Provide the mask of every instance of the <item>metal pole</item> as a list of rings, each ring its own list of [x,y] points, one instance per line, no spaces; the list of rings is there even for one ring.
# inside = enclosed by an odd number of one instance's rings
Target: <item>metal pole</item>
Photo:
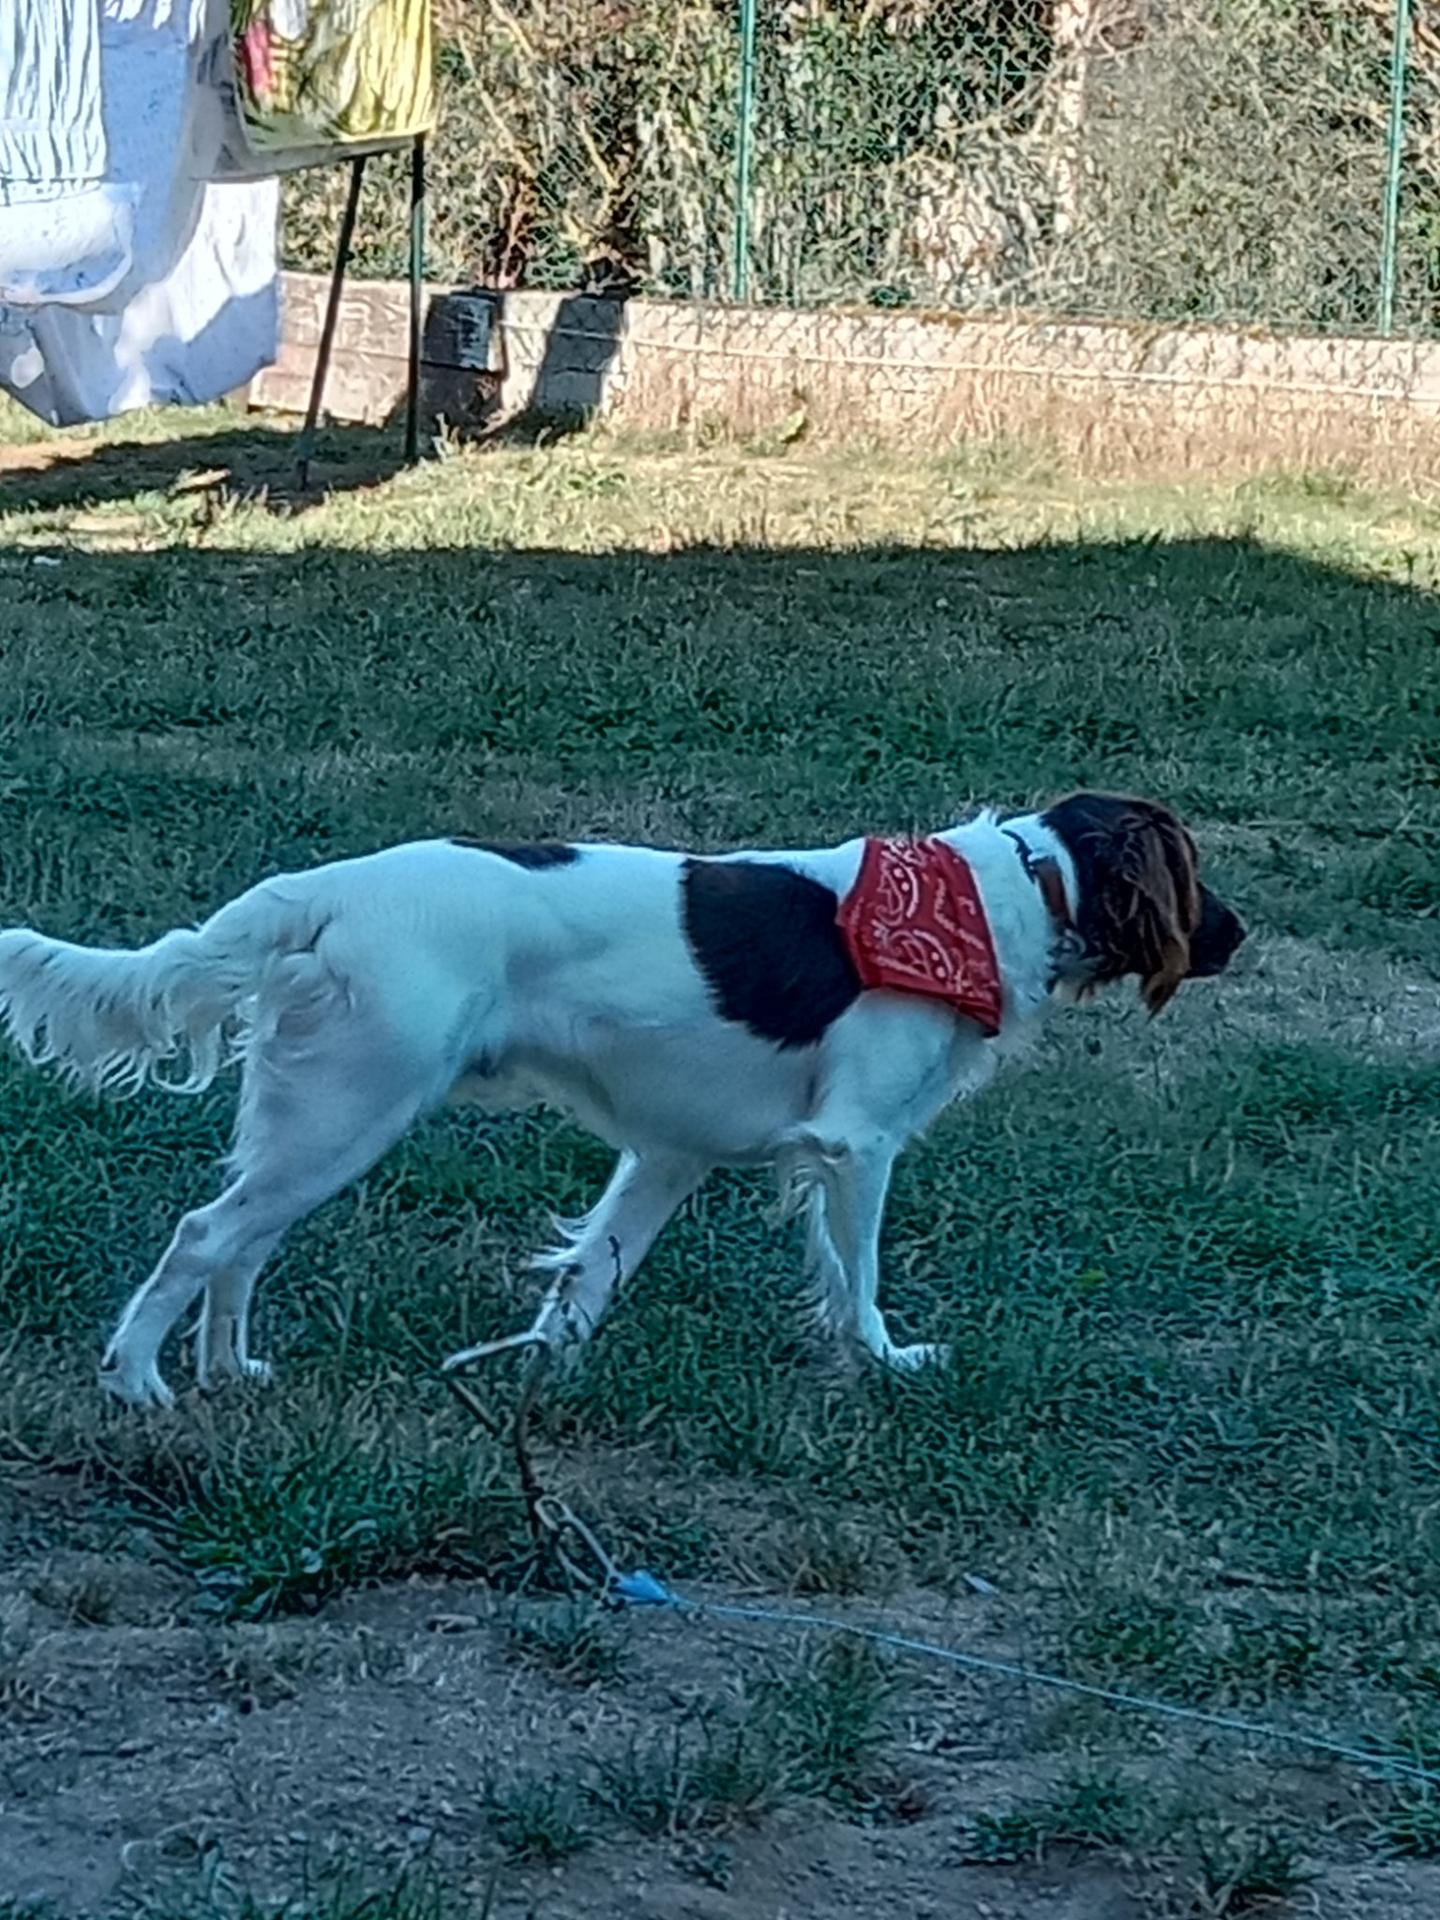
[[[1379,331],[1388,336],[1393,330],[1397,272],[1399,203],[1404,139],[1410,15],[1410,0],[1394,0],[1394,15],[1386,156],[1386,169],[1378,312]]]
[[[749,231],[752,165],[757,15],[757,0],[741,0],[739,97],[737,105],[735,238],[731,293],[738,303],[748,298],[750,235]]]
[[[406,464],[415,465],[419,456],[420,377],[425,238],[425,140],[422,134],[415,139],[412,150],[409,243],[409,269],[410,291],[408,392],[405,455]]]
[[[302,492],[308,485],[309,469],[332,348],[340,297],[351,246],[366,158],[362,154],[352,161],[348,194],[341,224],[320,341],[318,346],[306,416],[297,451],[298,482]]]

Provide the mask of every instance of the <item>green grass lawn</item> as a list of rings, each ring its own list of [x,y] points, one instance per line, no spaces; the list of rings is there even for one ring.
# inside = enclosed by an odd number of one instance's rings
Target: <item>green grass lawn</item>
[[[287,438],[213,413],[81,439],[62,461],[0,469],[0,919],[86,940],[138,941],[203,914],[264,873],[436,832],[793,845],[951,821],[983,802],[1022,807],[1081,783],[1135,789],[1172,802],[1197,831],[1208,872],[1254,928],[1235,978],[1192,988],[1153,1028],[1129,1002],[1066,1015],[1034,1056],[904,1158],[887,1227],[885,1295],[901,1337],[954,1340],[951,1374],[847,1385],[812,1361],[790,1302],[798,1249],[756,1179],[717,1177],[662,1240],[579,1374],[541,1412],[545,1473],[602,1526],[617,1558],[678,1580],[880,1598],[962,1591],[973,1572],[1015,1598],[1005,1633],[1040,1665],[1179,1702],[1250,1713],[1440,1764],[1440,508],[1314,476],[1233,485],[1075,484],[1036,455],[941,460],[577,440],[469,453],[365,487],[366,436],[334,436],[325,463],[337,490],[305,508],[284,499]],[[79,1547],[157,1555],[187,1571],[197,1603],[243,1620],[307,1607],[369,1580],[417,1572],[512,1579],[524,1536],[510,1461],[434,1377],[440,1356],[517,1320],[547,1210],[579,1210],[604,1174],[606,1154],[560,1118],[440,1118],[298,1233],[264,1284],[257,1343],[279,1363],[277,1387],[141,1420],[101,1407],[92,1374],[105,1326],[161,1247],[176,1212],[210,1193],[233,1092],[103,1106],[80,1098],[0,1060],[1,1545],[28,1565]],[[1114,1760],[1140,1738],[1132,1721],[1037,1702],[1034,1741]],[[1413,1851],[1440,1846],[1440,1814],[1410,1844],[1414,1794],[1346,1776],[1347,1817]],[[1208,1793],[1235,1820],[1225,1746],[1210,1748]],[[1287,1802],[1274,1817],[1312,1848],[1324,1821]],[[476,1387],[501,1408],[514,1390],[499,1369]],[[996,1815],[986,1845],[1022,1845]]]

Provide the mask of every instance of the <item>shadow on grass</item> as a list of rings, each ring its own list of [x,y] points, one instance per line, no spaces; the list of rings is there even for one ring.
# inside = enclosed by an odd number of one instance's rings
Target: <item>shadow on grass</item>
[[[277,504],[318,504],[328,494],[361,490],[383,484],[403,468],[403,423],[374,427],[329,425],[319,432],[308,492],[299,494],[297,462],[301,422],[259,427],[237,414],[235,427],[158,442],[140,438],[96,442],[38,441],[26,450],[34,455],[33,464],[17,464],[0,477],[0,511],[18,513],[107,504],[147,494],[166,493],[201,475],[246,497],[265,496]]]

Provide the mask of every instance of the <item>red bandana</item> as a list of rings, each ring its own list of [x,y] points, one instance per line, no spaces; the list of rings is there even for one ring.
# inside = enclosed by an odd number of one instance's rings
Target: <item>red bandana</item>
[[[939,998],[979,1025],[987,1038],[999,1033],[1003,998],[994,946],[972,869],[962,856],[942,840],[868,838],[855,885],[842,902],[836,918],[862,985]]]

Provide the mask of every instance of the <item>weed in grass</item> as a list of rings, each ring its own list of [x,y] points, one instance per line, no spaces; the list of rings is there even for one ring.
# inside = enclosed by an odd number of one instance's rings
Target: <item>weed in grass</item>
[[[577,1782],[557,1776],[545,1778],[523,1775],[506,1781],[492,1783],[486,1794],[486,1814],[498,1839],[512,1860],[556,1864],[584,1850],[594,1841],[593,1829],[587,1818],[584,1798]]]
[[[375,1886],[364,1871],[337,1869],[327,1874],[321,1887],[306,1886],[292,1898],[275,1903],[245,1892],[225,1902],[210,1894],[196,1900],[163,1896],[148,1899],[142,1894],[126,1904],[126,1912],[139,1920],[445,1920],[454,1911],[437,1876],[428,1871],[410,1871]],[[487,1897],[475,1920],[488,1920],[493,1910],[493,1899]],[[12,1920],[1,1904],[0,1920]]]
[[[856,1798],[887,1734],[888,1717],[897,1697],[898,1685],[891,1662],[868,1642],[841,1636],[805,1653],[794,1675],[756,1691],[760,1718],[770,1720],[776,1750],[784,1756],[787,1776],[800,1791],[844,1802]]]
[[[503,1462],[473,1447],[390,1452],[376,1442],[343,1446],[333,1442],[306,1449],[296,1435],[274,1456],[251,1433],[235,1454],[210,1461],[188,1483],[180,1500],[146,1502],[146,1519],[175,1560],[196,1576],[206,1605],[227,1619],[257,1619],[314,1605],[355,1582],[409,1572],[496,1573],[523,1553],[523,1519]]]
[[[746,1689],[737,1703],[719,1703],[695,1714],[667,1734],[631,1745],[621,1760],[602,1767],[602,1792],[608,1804],[642,1832],[672,1834],[721,1828],[752,1818],[789,1796],[825,1797],[852,1808],[861,1801],[887,1730],[887,1716],[898,1692],[889,1664],[864,1642],[837,1639],[816,1651],[807,1649],[788,1676],[763,1680]]]
[[[356,1878],[339,1879],[333,1889],[293,1908],[286,1908],[276,1920],[444,1920],[447,1905],[444,1890],[435,1874],[403,1875],[387,1885],[366,1890]]]
[[[672,1836],[720,1831],[753,1819],[791,1795],[825,1794],[849,1802],[883,1736],[878,1718],[894,1692],[889,1678],[870,1659],[852,1659],[849,1650],[808,1659],[787,1679],[760,1681],[733,1698],[699,1705],[668,1730],[636,1737],[621,1753],[597,1759],[596,1797],[640,1833]]]
[[[982,1813],[969,1824],[963,1858],[990,1863],[1043,1860],[1048,1847],[1059,1844],[1103,1850],[1132,1846],[1146,1830],[1145,1814],[1131,1789],[1114,1777],[1085,1776],[1059,1786],[1054,1793],[1002,1814]]]
[[[597,1761],[596,1798],[642,1835],[667,1837],[723,1831],[757,1818],[780,1801],[793,1783],[786,1757],[768,1725],[745,1718],[736,1724],[705,1714],[691,1716],[671,1729],[634,1739],[620,1754]]]
[[[523,1665],[539,1668],[571,1683],[584,1686],[615,1681],[623,1671],[629,1647],[628,1635],[620,1617],[590,1601],[572,1599],[553,1602],[529,1602],[517,1606],[506,1625],[507,1643],[512,1656]]]
[[[1200,1859],[1196,1893],[1206,1920],[1231,1920],[1235,1916],[1256,1913],[1284,1901],[1302,1890],[1315,1877],[1290,1836],[1273,1827],[1254,1827],[1214,1818],[1196,1825],[1196,1847]]]

